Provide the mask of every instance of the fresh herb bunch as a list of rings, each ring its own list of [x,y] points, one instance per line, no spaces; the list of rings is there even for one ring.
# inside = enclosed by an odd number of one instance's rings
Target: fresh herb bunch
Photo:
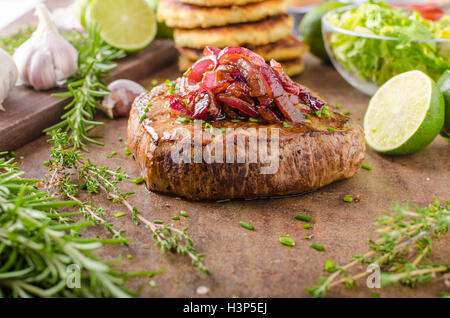
[[[123,287],[127,277],[135,277],[135,274],[122,273],[110,267],[111,263],[105,262],[95,257],[92,252],[105,244],[117,244],[126,243],[125,239],[114,239],[80,238],[77,233],[82,229],[93,225],[92,222],[74,222],[72,218],[81,212],[62,212],[60,209],[77,205],[76,201],[57,201],[47,193],[38,189],[40,180],[22,178],[23,172],[19,170],[14,162],[14,158],[6,159],[5,153],[0,153],[0,297],[129,297],[133,294]],[[79,288],[71,288],[70,283],[76,284],[76,278],[71,271],[79,269]],[[148,276],[147,273],[139,273],[139,276]]]
[[[350,263],[343,266],[336,265],[329,259],[325,266],[325,270],[331,274],[327,277],[320,277],[317,284],[306,289],[313,297],[323,297],[328,290],[343,283],[349,289],[354,286],[355,281],[368,275],[366,271],[354,274],[348,271],[358,264],[374,264],[381,267],[381,286],[400,283],[412,287],[419,283],[424,283],[429,281],[438,273],[450,272],[450,264],[429,264],[424,262],[425,257],[431,255],[432,249],[432,241],[446,234],[450,224],[450,201],[446,202],[445,206],[441,206],[439,201],[435,199],[434,203],[424,208],[416,208],[412,212],[409,203],[404,208],[397,203],[393,203],[393,212],[385,211],[385,215],[377,219],[377,224],[382,227],[379,231],[379,239],[375,241],[370,240],[370,251],[363,255],[357,255],[352,258]]]
[[[136,225],[142,222],[152,233],[153,238],[162,251],[172,251],[182,255],[188,255],[192,260],[192,264],[204,274],[210,274],[210,271],[201,263],[204,256],[196,251],[193,241],[187,234],[187,228],[181,230],[161,222],[152,222],[141,215],[137,207],[130,204],[128,198],[135,193],[130,192],[122,193],[119,187],[119,182],[130,177],[119,168],[111,171],[108,167],[99,167],[83,157],[85,156],[79,150],[70,148],[72,141],[68,134],[59,130],[52,132],[52,138],[48,141],[53,144],[51,149],[50,160],[44,164],[50,168],[50,175],[47,179],[47,189],[58,189],[60,194],[78,202],[84,210],[84,214],[88,219],[105,225],[106,229],[117,237],[121,237],[122,231],[115,230],[112,224],[106,221],[104,213],[99,215],[98,211],[104,211],[92,203],[84,203],[76,198],[78,192],[83,189],[92,194],[102,192],[115,203],[123,204],[128,210],[132,219]],[[72,181],[74,176],[78,178],[78,184]]]
[[[59,128],[64,128],[70,132],[69,138],[75,149],[81,148],[86,151],[86,143],[90,143],[102,145],[102,143],[87,135],[90,130],[98,126],[103,125],[103,122],[93,121],[93,118],[101,99],[109,94],[109,92],[102,79],[113,69],[118,65],[113,61],[122,58],[126,56],[125,52],[114,48],[105,43],[101,37],[97,27],[93,23],[89,28],[87,36],[81,33],[72,34],[72,43],[79,52],[78,63],[79,72],[66,82],[67,92],[53,94],[52,96],[60,98],[72,98],[71,102],[65,106],[66,113],[61,117],[62,121],[55,125],[44,130],[47,133]]]

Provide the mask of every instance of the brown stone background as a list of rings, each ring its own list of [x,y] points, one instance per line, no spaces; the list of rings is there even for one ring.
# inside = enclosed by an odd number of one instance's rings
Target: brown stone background
[[[314,283],[316,277],[323,275],[323,265],[328,258],[340,263],[348,261],[353,255],[363,253],[367,250],[368,240],[376,237],[374,221],[384,209],[389,209],[392,201],[404,202],[409,199],[415,204],[423,206],[431,202],[434,196],[443,201],[450,198],[449,168],[450,146],[439,136],[435,141],[424,150],[411,156],[391,157],[380,155],[369,149],[365,162],[372,165],[373,171],[361,170],[353,178],[333,184],[312,193],[294,197],[247,201],[241,200],[222,203],[208,202],[191,202],[176,198],[149,192],[143,185],[138,186],[129,181],[123,182],[122,190],[137,192],[131,199],[148,219],[160,219],[187,228],[199,252],[206,253],[205,263],[213,273],[209,278],[202,278],[200,272],[191,266],[188,258],[172,254],[163,255],[153,243],[150,232],[142,226],[135,226],[129,217],[114,218],[113,214],[124,209],[119,205],[113,204],[100,196],[93,197],[107,212],[107,216],[133,240],[129,247],[104,247],[100,255],[107,258],[130,254],[134,257],[130,260],[126,258],[118,265],[124,270],[131,271],[151,270],[165,268],[167,272],[154,278],[158,288],[151,289],[147,284],[140,296],[161,297],[197,297],[196,290],[198,286],[207,286],[211,291],[205,296],[216,297],[304,297],[308,296],[304,288]],[[330,102],[343,104],[343,110],[350,110],[352,118],[361,123],[369,98],[350,87],[331,67],[322,64],[308,55],[305,73],[295,79],[319,93]],[[91,146],[89,156],[95,163],[113,168],[121,166],[128,172],[132,179],[140,175],[134,160],[124,154],[125,145],[117,139],[126,137],[126,119],[108,120],[99,114],[98,119],[105,120],[105,126],[95,131],[96,135],[104,136],[105,147]],[[363,280],[352,292],[339,287],[328,296],[349,297],[370,297],[374,291],[385,297],[433,297],[444,291],[449,291],[442,280],[419,286],[414,290],[399,286],[376,290],[366,288]],[[47,159],[49,147],[46,142],[46,136],[17,150],[19,165],[31,177],[42,177],[46,171],[41,162]],[[450,236],[435,243],[433,261],[449,263],[450,259]],[[175,78],[179,75],[174,65],[142,82],[149,88],[151,79]],[[312,229],[306,230],[302,228],[303,223],[292,218],[297,212],[313,216]],[[278,241],[279,234],[289,234],[297,242],[294,248],[282,246]],[[325,252],[319,252],[309,247],[310,242],[303,239],[304,235],[313,234],[313,240],[326,248]],[[361,195],[361,202],[349,204],[342,201],[345,194]],[[186,210],[190,216],[179,221],[171,221],[171,217],[178,214],[180,210]],[[241,220],[253,225],[256,229],[253,233],[239,226]],[[129,286],[134,289],[147,280],[134,279]],[[108,160],[107,155],[116,150],[118,155]],[[88,234],[104,234],[100,228]]]
[[[196,289],[200,286],[207,286],[210,290],[206,297],[306,297],[305,287],[314,283],[316,278],[324,274],[323,267],[326,260],[331,259],[338,263],[346,263],[353,255],[367,252],[368,240],[376,237],[374,221],[384,209],[389,209],[392,201],[404,202],[409,199],[414,203],[422,206],[430,203],[435,195],[440,200],[450,199],[450,146],[438,136],[435,141],[424,150],[413,155],[402,157],[382,156],[369,149],[365,162],[372,165],[373,171],[362,170],[353,178],[333,184],[312,193],[286,198],[218,203],[210,202],[191,202],[150,192],[142,185],[138,186],[129,181],[123,182],[122,190],[137,192],[131,199],[148,219],[160,219],[168,222],[182,210],[186,210],[190,217],[172,222],[181,227],[189,227],[189,232],[199,252],[206,253],[205,263],[213,273],[211,277],[203,278],[197,269],[192,267],[188,258],[173,254],[163,255],[153,243],[150,232],[141,225],[136,227],[129,217],[116,218],[112,215],[125,209],[119,205],[111,203],[99,195],[92,198],[106,209],[108,218],[118,227],[126,230],[126,236],[134,239],[129,247],[107,246],[100,251],[100,256],[109,259],[119,255],[133,254],[132,260],[125,258],[119,265],[123,270],[134,271],[166,269],[166,273],[153,277],[158,288],[151,288],[146,284],[140,296],[147,297],[197,297]],[[351,87],[330,67],[322,64],[309,55],[306,60],[306,70],[297,80],[319,93],[331,103],[343,104],[343,110],[350,110],[352,118],[361,124],[369,98]],[[98,119],[105,121],[105,126],[93,132],[102,136],[105,147],[91,146],[88,156],[99,165],[107,165],[113,168],[122,166],[133,179],[140,174],[133,160],[124,155],[124,143],[117,139],[126,137],[126,119],[110,121],[98,114]],[[351,292],[339,287],[327,295],[333,297],[370,297],[374,291],[382,297],[435,297],[441,292],[449,292],[442,279],[429,284],[420,285],[414,289],[398,286],[377,290],[367,289],[363,280]],[[43,177],[46,171],[42,162],[48,158],[49,147],[44,136],[17,150],[18,165],[31,177]],[[450,236],[448,235],[434,244],[434,256],[431,260],[438,262],[450,262]],[[180,75],[174,63],[171,67],[149,77],[144,83],[149,88],[151,79],[173,79]],[[303,223],[292,218],[297,212],[313,216],[312,229],[306,230],[302,228]],[[282,246],[278,241],[279,234],[289,234],[297,242],[294,248]],[[314,241],[326,247],[325,252],[319,252],[309,247],[310,242],[303,239],[304,235],[312,235]],[[360,203],[345,204],[342,199],[345,194],[361,195]],[[135,279],[129,282],[129,288],[137,288],[141,283],[147,283],[148,279]],[[256,226],[254,232],[246,230],[238,225],[241,220]],[[101,227],[85,233],[91,235],[105,235]],[[118,151],[118,155],[110,159],[106,156],[112,151]]]

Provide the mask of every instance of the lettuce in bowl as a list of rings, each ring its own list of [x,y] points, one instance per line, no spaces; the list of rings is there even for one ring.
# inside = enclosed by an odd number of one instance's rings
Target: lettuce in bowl
[[[324,17],[323,24],[328,24],[324,36],[328,51],[333,62],[339,70],[343,68],[361,80],[367,81],[379,86],[397,74],[416,69],[424,72],[434,79],[438,78],[445,70],[450,69],[450,15],[445,15],[437,22],[423,19],[417,11],[409,11],[393,8],[382,2],[369,1],[356,7],[349,7],[330,12]]]

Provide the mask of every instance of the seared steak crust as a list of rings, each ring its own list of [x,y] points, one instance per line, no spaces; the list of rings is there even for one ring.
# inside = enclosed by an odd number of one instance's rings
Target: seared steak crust
[[[330,119],[312,117],[310,121],[286,129],[280,124],[265,125],[258,123],[233,123],[226,121],[220,121],[212,124],[218,128],[224,127],[243,128],[239,133],[245,135],[247,141],[254,135],[254,131],[248,128],[279,128],[279,169],[273,174],[261,174],[261,167],[268,165],[260,163],[248,163],[248,143],[246,143],[246,158],[245,163],[218,163],[194,163],[193,158],[191,163],[175,163],[171,156],[171,150],[189,135],[193,135],[193,124],[180,124],[165,111],[163,97],[165,89],[161,85],[149,93],[143,94],[135,100],[130,115],[127,132],[128,146],[139,166],[148,188],[153,191],[172,194],[193,200],[219,200],[237,198],[248,198],[296,194],[316,189],[338,180],[351,177],[357,172],[365,156],[365,143],[361,127],[352,123],[349,118],[338,113],[333,113]],[[225,132],[203,138],[202,149],[213,143],[225,141]],[[151,102],[146,118],[142,121],[142,115],[149,102]],[[194,142],[190,143],[192,158],[194,155]],[[269,145],[273,137],[269,133]],[[235,153],[243,150],[235,147]],[[335,131],[329,131],[330,126]]]

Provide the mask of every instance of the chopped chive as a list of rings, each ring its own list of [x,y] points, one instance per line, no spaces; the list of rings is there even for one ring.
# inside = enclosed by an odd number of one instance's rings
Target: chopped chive
[[[147,113],[149,109],[149,107],[147,106],[144,108],[144,112]]]
[[[350,115],[350,111],[346,110],[342,113],[345,115]]]
[[[334,131],[335,129],[331,127],[327,127],[327,130],[330,131]]]
[[[373,298],[381,298],[379,294],[377,293],[372,293],[371,296]]]
[[[334,106],[334,108],[339,109],[343,106],[342,105],[338,103],[337,102]]]
[[[141,177],[139,177],[135,179],[134,178],[133,183],[138,184],[139,184],[143,183],[144,179]]]
[[[314,242],[312,242],[310,246],[318,251],[323,251],[326,249],[323,246]]]
[[[252,122],[260,122],[260,120],[256,118],[252,117],[249,117],[249,121]]]
[[[238,119],[232,119],[231,122],[236,123],[240,122],[240,120]]]
[[[348,202],[349,203],[353,201],[353,199],[352,195],[348,194],[350,195],[345,195],[343,199],[344,202]]]
[[[405,163],[403,163],[400,165],[406,167],[408,165]]]
[[[129,156],[130,158],[132,155],[131,151],[127,148],[125,148],[124,151],[125,155]]]
[[[129,255],[128,253],[127,258],[131,260],[133,257],[130,253]]]
[[[227,132],[226,131],[226,129],[227,128],[224,127],[220,128],[220,132],[223,133]]]
[[[154,220],[153,223],[156,224],[163,224],[164,222],[160,220]]]
[[[156,288],[156,284],[154,280],[150,280],[149,282],[149,286],[152,288]]]
[[[249,230],[253,230],[252,231],[254,230],[254,226],[253,226],[249,224],[244,222],[240,222],[240,225],[245,228]]]
[[[118,151],[112,151],[111,153],[107,155],[107,158],[111,158],[119,153],[116,152]]]
[[[151,81],[151,85],[154,86],[158,85],[158,80],[156,79],[152,79]]]
[[[170,219],[175,220],[180,220],[180,216],[176,215],[177,216],[174,216]]]
[[[310,229],[311,228],[311,224],[307,223],[306,222],[303,226],[304,229]]]
[[[190,122],[190,119],[185,117],[178,117],[176,121],[183,124],[186,123]]]
[[[146,120],[146,116],[147,117],[145,113],[140,117],[140,121],[142,122],[145,118]]]
[[[295,219],[307,222],[310,222],[312,219],[312,217],[310,216],[300,214],[296,214],[294,217]]]
[[[364,169],[368,170],[372,170],[372,166],[368,164],[364,163],[360,165],[362,166],[361,167]]]
[[[114,213],[114,217],[118,218],[123,216],[126,214],[123,212],[119,212],[115,214]]]
[[[172,81],[171,81],[168,79],[166,79],[165,82],[165,86],[167,87],[171,87],[172,85]]]
[[[284,122],[282,123],[284,124],[282,124],[284,128],[290,128],[293,126],[289,124],[290,123]]]
[[[309,236],[304,236],[305,241],[306,240],[308,240],[312,239],[313,235],[307,235]]]
[[[231,298],[240,298],[240,297],[236,295],[232,295]]]
[[[152,103],[150,102],[148,102],[147,107],[151,107],[152,105]]]
[[[280,243],[284,245],[292,247],[295,246],[295,241],[288,235],[280,235],[279,238]]]
[[[310,114],[305,114],[305,119],[309,120],[311,118]]]
[[[180,211],[180,214],[184,217],[188,217],[188,215],[186,211]]]
[[[118,141],[121,142],[123,141],[123,138],[122,137],[118,137]]]

